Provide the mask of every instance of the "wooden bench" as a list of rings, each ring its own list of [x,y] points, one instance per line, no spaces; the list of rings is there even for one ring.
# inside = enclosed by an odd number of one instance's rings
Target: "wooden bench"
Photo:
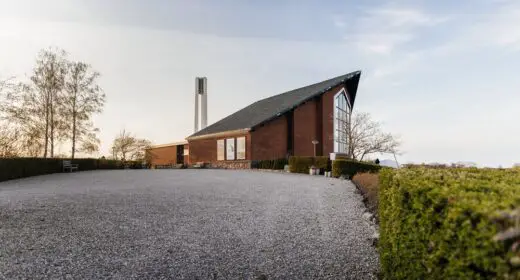
[[[77,164],[72,164],[70,160],[64,160],[63,163],[63,171],[64,173],[67,169],[71,172],[75,171],[74,170],[78,171],[79,165]]]

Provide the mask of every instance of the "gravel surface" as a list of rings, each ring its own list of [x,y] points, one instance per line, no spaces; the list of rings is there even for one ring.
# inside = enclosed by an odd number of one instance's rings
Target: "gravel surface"
[[[362,217],[365,210],[360,196],[349,181],[313,176],[252,171],[209,170],[121,170],[117,171],[98,171],[48,175],[0,183],[0,279],[213,279],[375,279],[378,266],[377,252],[369,239],[374,231]]]

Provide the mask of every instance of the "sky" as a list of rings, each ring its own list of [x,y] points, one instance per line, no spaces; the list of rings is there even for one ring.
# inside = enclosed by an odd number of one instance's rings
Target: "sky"
[[[354,110],[370,113],[373,119],[381,122],[383,130],[396,134],[402,142],[399,162],[475,162],[482,166],[509,166],[520,161],[520,130],[516,128],[520,120],[520,0],[403,1],[252,1],[88,0],[0,0],[0,77],[15,76],[19,79],[27,79],[39,50],[50,46],[65,49],[73,59],[89,63],[102,74],[99,83],[108,98],[103,113],[94,117],[102,144],[99,156],[107,155],[112,140],[123,129],[159,144],[178,141],[193,133],[194,95],[194,77],[208,76],[208,124],[213,123],[259,99],[361,69],[362,73]]]

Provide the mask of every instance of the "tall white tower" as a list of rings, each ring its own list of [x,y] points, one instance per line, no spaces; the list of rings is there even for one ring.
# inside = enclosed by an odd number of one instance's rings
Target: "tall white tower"
[[[204,129],[207,125],[207,77],[196,77],[195,82],[195,109],[194,124],[194,128],[195,132],[199,131],[199,97],[200,99],[200,110],[201,114],[200,118],[201,120],[200,125],[200,129]]]

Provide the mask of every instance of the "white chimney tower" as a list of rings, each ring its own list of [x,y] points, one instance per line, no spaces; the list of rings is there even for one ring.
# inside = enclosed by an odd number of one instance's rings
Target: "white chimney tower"
[[[195,113],[194,120],[195,124],[194,128],[195,132],[199,131],[199,98],[201,99],[200,104],[200,110],[201,114],[200,118],[201,120],[200,125],[200,129],[204,129],[207,125],[207,77],[196,77],[195,82],[196,83],[195,88]]]

